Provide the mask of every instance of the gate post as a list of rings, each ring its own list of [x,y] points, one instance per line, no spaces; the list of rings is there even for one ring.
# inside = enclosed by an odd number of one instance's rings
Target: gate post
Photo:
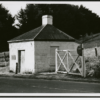
[[[57,64],[57,47],[55,50],[55,72],[56,74],[58,69],[57,68],[58,65]]]
[[[67,64],[68,74],[69,72],[69,68],[68,57],[68,50],[67,53]]]
[[[86,77],[86,72],[85,59],[84,52],[83,43],[82,46],[82,61],[83,59],[82,63],[83,61],[82,66],[83,66],[82,68],[83,72],[82,70],[83,74],[83,77]]]

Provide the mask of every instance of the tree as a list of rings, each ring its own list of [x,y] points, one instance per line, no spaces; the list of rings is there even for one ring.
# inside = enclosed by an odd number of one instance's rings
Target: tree
[[[26,9],[21,9],[17,15],[16,16],[16,17],[18,20],[20,24],[18,24],[18,25],[20,29],[19,28],[20,33],[23,33],[28,31],[41,25],[41,19],[42,13],[41,15],[41,10],[38,10],[40,9],[36,6],[38,5],[30,4],[26,6]]]
[[[86,33],[89,34],[92,32],[95,33],[100,32],[100,20],[99,16],[98,16],[94,13],[88,9],[82,6],[82,5],[79,7],[74,5],[64,4],[28,4],[25,9],[21,9],[17,15],[16,15],[18,20],[20,24],[19,25],[19,30],[21,34],[37,27],[41,25],[41,19],[42,15],[48,14],[53,16],[53,25],[58,28],[65,32],[66,33],[78,39],[79,39],[81,34],[83,37]]]
[[[1,49],[0,47],[0,52],[3,51],[7,51],[8,49],[8,45],[7,41],[12,38],[14,37],[14,32],[15,34],[17,30],[13,25],[15,19],[13,18],[15,17],[12,17],[8,10],[4,7],[2,6],[4,5],[0,4],[0,35],[1,33],[0,38],[0,43]]]

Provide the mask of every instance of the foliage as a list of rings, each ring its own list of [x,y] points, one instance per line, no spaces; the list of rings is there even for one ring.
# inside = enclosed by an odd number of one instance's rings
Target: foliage
[[[8,46],[7,41],[15,36],[16,30],[16,29],[13,25],[15,18],[11,16],[11,15],[7,9],[2,6],[4,5],[0,4],[0,35],[1,33],[0,38],[0,45],[1,49],[0,47],[0,52],[3,51],[7,51],[8,50]]]
[[[41,19],[42,15],[48,14],[53,16],[53,25],[58,28],[72,36],[78,39],[79,37],[80,39],[80,35],[85,36],[83,37],[87,36],[86,37],[91,34],[92,31],[93,35],[95,33],[100,32],[100,18],[94,13],[81,5],[80,7],[74,5],[64,4],[27,4],[25,9],[21,9],[17,15],[16,16],[20,24],[18,24],[20,31],[20,33],[23,33],[35,28],[41,25]]]
[[[100,78],[100,59],[97,58],[99,57],[91,57],[93,58],[88,57],[88,59],[87,57],[85,63],[86,61],[86,70],[87,76],[89,76],[90,78],[90,76],[98,78]]]

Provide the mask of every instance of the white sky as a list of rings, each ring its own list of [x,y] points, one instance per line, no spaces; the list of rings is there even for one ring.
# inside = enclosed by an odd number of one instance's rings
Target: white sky
[[[51,1],[53,2],[45,1],[46,2],[41,1],[43,2],[35,1],[30,2],[26,1],[18,1],[20,2],[16,1],[7,1],[9,2],[5,1],[6,2],[0,1],[0,3],[2,3],[4,7],[5,7],[9,10],[12,15],[13,16],[18,13],[18,12],[21,8],[25,8],[26,4],[33,4],[31,3],[36,4],[69,4],[80,5],[78,6],[82,5],[90,10],[92,10],[92,12],[93,12],[100,16],[100,1],[96,2],[98,1],[89,1],[91,2],[87,1],[83,2],[76,1],[72,2],[74,1],[70,2],[65,1],[64,3],[64,1],[62,2],[58,1],[60,2],[55,2]],[[17,21],[16,22],[17,24]]]

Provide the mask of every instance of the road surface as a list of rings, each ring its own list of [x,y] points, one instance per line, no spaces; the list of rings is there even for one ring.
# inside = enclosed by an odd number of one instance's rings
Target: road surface
[[[34,79],[30,79],[14,78],[8,78],[8,77],[6,78],[0,77],[0,93],[100,93],[100,83],[95,83],[81,82],[65,81],[54,80],[50,80]]]

